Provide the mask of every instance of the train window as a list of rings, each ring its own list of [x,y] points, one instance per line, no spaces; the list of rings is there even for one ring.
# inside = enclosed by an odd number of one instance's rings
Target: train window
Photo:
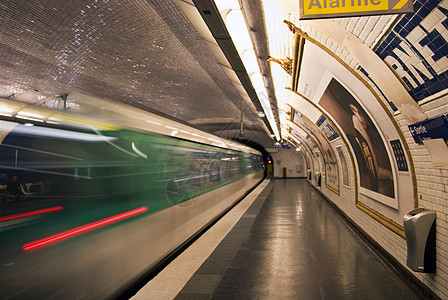
[[[229,153],[225,153],[221,159],[225,172],[226,179],[232,179],[237,177],[241,175],[242,174],[241,169],[240,155],[235,152],[227,152]]]
[[[84,128],[80,129],[66,126],[47,128],[38,125],[28,128],[17,124],[5,137],[0,146],[0,203],[5,204],[0,212],[0,217],[38,211],[47,211],[48,208],[62,207],[36,220],[42,221],[43,230],[49,235],[67,228],[74,228],[121,213],[131,207],[146,207],[153,212],[184,202],[223,184],[229,183],[245,174],[256,171],[258,167],[256,156],[182,140],[122,129],[101,131],[96,129]],[[11,197],[12,193],[7,191],[9,182],[14,174],[18,177],[22,197]],[[23,219],[23,224],[33,224],[31,219]],[[56,223],[48,222],[48,218],[55,218]],[[73,218],[65,218],[64,215],[77,216]]]

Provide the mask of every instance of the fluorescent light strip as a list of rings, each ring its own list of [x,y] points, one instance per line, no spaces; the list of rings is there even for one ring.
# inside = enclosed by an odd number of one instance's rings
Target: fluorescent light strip
[[[250,78],[265,114],[277,140],[280,140],[280,135],[267,94],[267,90],[261,75],[261,71],[256,56],[249,30],[239,4],[237,0],[230,1],[228,0],[215,0],[215,3],[221,14],[225,11],[231,10],[223,15],[225,23],[234,44],[246,69],[255,73],[249,76]],[[254,66],[254,62],[256,62],[256,66]],[[247,30],[243,30],[244,27]]]

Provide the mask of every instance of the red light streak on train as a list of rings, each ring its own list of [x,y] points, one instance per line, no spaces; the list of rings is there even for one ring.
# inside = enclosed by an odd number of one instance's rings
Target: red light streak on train
[[[55,207],[44,209],[33,211],[28,212],[14,215],[9,216],[1,218],[0,217],[0,222],[6,221],[14,219],[21,218],[34,215],[46,213],[55,211],[63,209],[63,207],[59,206],[57,207]]]
[[[51,244],[58,242],[64,239],[70,238],[84,233],[122,220],[142,213],[147,211],[147,207],[142,207],[137,209],[111,217],[82,226],[73,229],[42,239],[24,245],[23,250],[27,251],[42,247]]]

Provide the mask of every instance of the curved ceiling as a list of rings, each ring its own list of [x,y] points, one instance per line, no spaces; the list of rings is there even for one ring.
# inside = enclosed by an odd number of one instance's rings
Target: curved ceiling
[[[364,85],[388,115],[398,110],[410,123],[423,120],[427,117],[410,93],[406,75],[398,77],[396,64],[380,57],[379,50],[391,35],[398,32],[397,26],[411,21],[411,16],[395,15],[331,19],[323,21],[299,21],[298,2],[289,0],[248,0],[234,1],[237,9],[242,11],[251,39],[266,90],[265,95],[257,94],[250,79],[252,75],[242,63],[223,21],[227,12],[218,13],[217,7],[212,0],[146,0],[131,1],[111,0],[107,1],[89,0],[66,2],[47,0],[38,2],[20,1],[3,1],[0,5],[0,44],[2,72],[0,76],[0,96],[41,105],[52,106],[61,95],[67,98],[67,108],[73,110],[82,109],[77,98],[84,94],[116,101],[165,114],[226,138],[243,138],[269,148],[273,146],[275,127],[280,128],[280,138],[290,138],[291,106],[311,119],[314,112],[295,106],[293,98],[298,95],[317,103],[323,91],[321,86],[330,73],[347,87]],[[335,63],[344,67],[350,74],[345,77],[330,70]],[[269,121],[261,106],[262,102],[270,104],[273,116]],[[297,36],[302,41],[299,48],[295,43]],[[291,74],[285,71],[289,66],[295,71]],[[361,103],[370,115],[375,114]],[[270,56],[275,60],[267,62]]]
[[[272,141],[258,115],[241,97],[240,93],[228,77],[200,36],[175,1],[104,1],[88,0],[65,2],[47,0],[38,2],[20,1],[2,1],[0,15],[0,46],[2,71],[0,75],[0,97],[8,98],[49,106],[54,105],[54,99],[61,95],[67,95],[67,108],[71,110],[81,109],[77,98],[84,94],[125,103],[145,109],[154,110],[227,138],[240,138],[241,107],[243,111],[243,138],[267,145]]]

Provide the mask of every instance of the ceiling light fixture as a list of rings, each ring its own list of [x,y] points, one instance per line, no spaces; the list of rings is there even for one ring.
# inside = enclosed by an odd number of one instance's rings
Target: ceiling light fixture
[[[280,140],[280,135],[267,94],[268,94],[266,88],[253,44],[249,29],[245,19],[238,0],[215,0],[215,4],[220,12],[231,38],[248,73],[257,95],[263,108],[264,112],[264,116],[259,115],[261,118],[266,116],[277,140]]]

